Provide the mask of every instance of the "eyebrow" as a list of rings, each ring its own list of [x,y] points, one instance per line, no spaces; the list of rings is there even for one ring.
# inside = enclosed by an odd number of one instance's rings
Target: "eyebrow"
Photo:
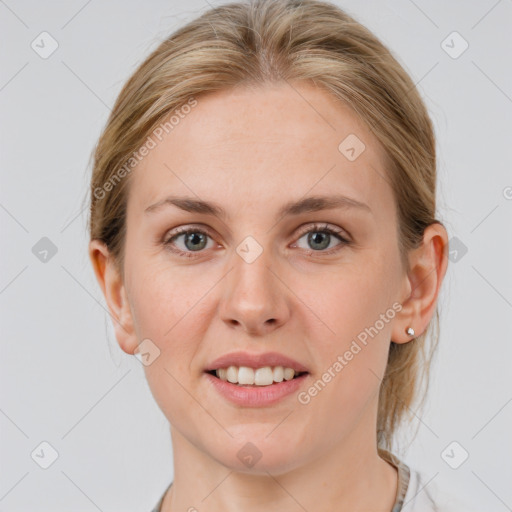
[[[365,212],[372,213],[371,209],[367,204],[343,195],[339,195],[321,196],[317,195],[301,199],[297,201],[290,201],[280,208],[277,214],[277,218],[305,213],[337,208],[346,209],[355,209]],[[173,205],[187,212],[216,216],[225,219],[228,217],[227,211],[218,204],[190,197],[169,196],[146,208],[144,213],[150,213],[159,210],[163,207]]]

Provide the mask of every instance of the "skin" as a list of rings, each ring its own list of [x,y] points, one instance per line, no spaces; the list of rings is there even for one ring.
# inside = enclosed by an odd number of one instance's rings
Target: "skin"
[[[123,351],[132,355],[140,342],[148,337],[160,349],[160,356],[144,370],[154,398],[170,422],[174,456],[175,480],[163,503],[163,512],[190,510],[190,506],[202,511],[301,511],[363,510],[390,512],[396,496],[397,471],[378,456],[375,435],[379,386],[385,370],[390,342],[405,343],[411,340],[405,329],[411,325],[419,336],[426,328],[434,312],[447,261],[444,252],[449,239],[443,226],[435,224],[426,229],[422,246],[409,254],[410,272],[403,270],[398,251],[396,206],[385,172],[385,155],[376,138],[348,107],[311,85],[297,82],[293,89],[286,83],[250,88],[242,87],[198,97],[198,104],[132,172],[127,211],[124,283],[105,245],[94,239],[90,244],[90,258],[111,313],[118,343]],[[306,390],[345,352],[359,333],[376,322],[396,301],[403,307],[308,405],[302,405],[294,393],[271,407],[250,408],[231,405],[210,386],[202,371],[211,360],[234,350],[281,352],[306,365],[310,373],[300,391]],[[336,208],[277,219],[277,212],[284,203],[314,195],[328,195],[336,192],[366,203],[372,211]],[[169,205],[147,215],[143,210],[171,194],[216,202],[226,210],[228,217],[186,212]],[[189,226],[209,228],[206,248],[197,241],[185,246],[185,235],[174,240],[174,247],[193,254],[192,259],[175,254],[163,243],[171,238],[176,227]],[[322,250],[308,242],[307,233],[322,231],[313,227],[316,222],[339,228],[351,243],[343,246],[333,234]],[[349,161],[337,147],[350,134],[356,134],[367,147],[355,161]],[[249,265],[235,250],[246,236],[252,236],[262,247],[263,253]],[[263,457],[250,469],[236,455],[248,441],[257,446]],[[325,255],[336,246],[339,251]]]

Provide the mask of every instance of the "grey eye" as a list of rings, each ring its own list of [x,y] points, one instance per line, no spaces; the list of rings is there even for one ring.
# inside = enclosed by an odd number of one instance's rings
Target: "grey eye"
[[[300,237],[298,242],[298,246],[306,250],[323,251],[336,245],[331,245],[331,242],[336,241],[336,240],[341,244],[343,240],[336,234],[327,229],[313,229]],[[299,241],[306,237],[307,237],[307,247],[300,246]]]
[[[330,240],[330,234],[321,232],[313,231],[315,232],[308,233],[308,237],[307,240],[311,247],[315,249],[321,250],[325,249],[329,246]]]
[[[196,251],[204,249],[207,243],[207,237],[204,233],[196,232],[190,232],[188,233],[184,233],[178,236],[184,236],[184,242],[187,249],[192,251]]]

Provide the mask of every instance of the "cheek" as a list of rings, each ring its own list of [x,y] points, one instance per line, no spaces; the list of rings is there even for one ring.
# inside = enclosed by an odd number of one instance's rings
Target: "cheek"
[[[377,392],[386,366],[393,320],[397,311],[393,308],[392,293],[393,269],[386,267],[384,257],[363,261],[357,265],[340,267],[338,271],[332,271],[319,279],[311,280],[304,278],[297,292],[314,313],[308,331],[313,337],[310,342],[318,361],[319,374],[315,376],[321,381],[318,385],[318,393],[322,398],[317,399],[319,407],[323,407],[320,402],[337,414],[356,415]],[[318,326],[318,318],[323,322]]]
[[[178,424],[190,416],[190,410],[197,410],[197,404],[189,393],[184,390],[191,378],[192,365],[200,343],[206,322],[198,322],[198,318],[203,318],[201,298],[207,293],[209,279],[192,279],[187,269],[171,269],[169,264],[155,262],[132,269],[131,301],[136,333],[139,340],[149,338],[160,350],[159,355],[151,365],[144,367],[147,381],[154,399],[172,424]]]
[[[332,266],[324,272],[313,275],[302,274],[295,277],[293,289],[310,310],[311,324],[308,329],[313,333],[313,322],[320,322],[321,330],[315,329],[318,333],[315,345],[325,347],[330,356],[346,349],[352,340],[359,336],[363,338],[369,329],[377,323],[378,335],[372,329],[372,336],[385,339],[391,330],[391,316],[385,324],[380,320],[393,305],[393,283],[397,278],[395,269],[387,265],[384,255],[372,256],[369,252],[362,254],[350,261],[340,263],[338,267]],[[329,354],[329,346],[335,352]],[[367,334],[368,339],[372,338]]]
[[[190,268],[172,268],[168,263],[162,262],[146,263],[132,270],[132,285],[130,291],[130,301],[132,305],[135,323],[141,335],[161,340],[166,345],[177,337],[176,333],[183,331],[183,326],[191,323],[192,317],[196,318],[201,310],[201,299],[213,285],[206,276],[198,279],[197,272]]]

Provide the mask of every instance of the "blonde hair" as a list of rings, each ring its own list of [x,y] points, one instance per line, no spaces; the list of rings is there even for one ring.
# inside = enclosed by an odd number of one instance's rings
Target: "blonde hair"
[[[410,77],[386,47],[367,29],[334,4],[315,0],[256,0],[228,4],[213,8],[181,28],[160,44],[137,69],[122,89],[95,150],[90,193],[90,237],[104,242],[124,278],[124,248],[127,197],[131,175],[126,166],[163,119],[202,94],[241,85],[256,86],[279,81],[308,81],[349,105],[366,124],[383,146],[387,159],[386,173],[393,191],[398,213],[398,240],[402,265],[408,272],[408,251],[420,245],[426,227],[436,221],[436,151],[433,127],[425,106]],[[378,446],[382,449],[391,448],[396,429],[420,393],[421,383],[428,384],[428,373],[438,338],[437,331],[428,351],[426,341],[435,324],[439,330],[438,309],[424,334],[405,344],[391,343],[386,372],[380,388],[377,428]]]

